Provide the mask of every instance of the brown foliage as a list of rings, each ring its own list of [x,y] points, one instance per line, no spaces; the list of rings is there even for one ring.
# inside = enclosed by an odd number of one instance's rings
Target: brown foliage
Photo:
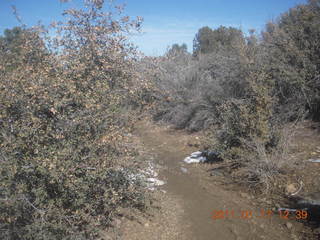
[[[135,92],[142,90],[135,84],[135,48],[126,42],[127,33],[140,25],[140,20],[131,21],[126,17],[121,16],[121,8],[117,7],[115,12],[105,13],[100,9],[104,1],[86,1],[86,9],[70,9],[64,13],[70,20],[54,24],[57,30],[55,38],[48,37],[46,28],[38,27],[30,29],[22,28],[13,30],[0,40],[1,46],[0,55],[0,159],[2,168],[0,179],[1,239],[95,239],[99,237],[99,232],[109,226],[119,207],[132,207],[142,210],[146,207],[144,192],[138,180],[133,182],[128,175],[134,171],[134,158],[136,154],[129,146],[126,137],[133,119],[123,112],[134,102],[140,101]]]

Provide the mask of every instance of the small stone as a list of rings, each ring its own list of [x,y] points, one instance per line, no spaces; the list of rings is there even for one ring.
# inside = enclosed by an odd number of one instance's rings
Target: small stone
[[[188,171],[186,168],[182,167],[181,166],[181,170],[183,173],[187,173]]]
[[[112,240],[113,239],[112,236],[106,235],[104,235],[104,239],[107,240]]]
[[[212,169],[210,175],[211,176],[217,176],[222,177],[226,174],[224,174],[224,170],[222,169],[216,168],[218,169]]]
[[[240,196],[243,198],[250,199],[250,198],[249,194],[245,193],[241,192],[243,193],[240,193]]]
[[[297,191],[297,189],[295,185],[293,184],[288,184],[286,187],[286,193],[288,194],[292,194]]]
[[[286,225],[287,228],[290,229],[293,227],[293,224],[289,222],[287,222]]]
[[[116,219],[115,218],[114,223],[116,227],[120,227],[120,226],[122,222],[120,219]]]
[[[145,223],[144,225],[145,227],[149,227],[149,223]]]

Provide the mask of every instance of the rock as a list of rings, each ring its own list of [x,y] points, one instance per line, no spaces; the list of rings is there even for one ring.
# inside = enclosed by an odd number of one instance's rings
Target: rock
[[[314,192],[316,193],[311,193],[302,197],[298,197],[297,200],[297,204],[302,207],[310,207],[312,206],[320,208],[320,192]]]
[[[223,177],[224,175],[224,173],[222,169],[212,169],[214,170],[209,170],[211,171],[210,176],[218,176]]]
[[[149,223],[145,223],[144,225],[145,227],[149,227]]]
[[[104,239],[107,240],[112,240],[115,239],[111,236],[104,234]]]
[[[299,210],[302,210],[307,211],[307,216],[308,220],[313,221],[319,221],[320,217],[320,192],[316,192],[314,193],[306,194],[302,196],[293,196],[290,198],[292,202],[290,204]]]
[[[286,225],[287,228],[290,229],[293,227],[293,224],[289,222],[287,222]]]
[[[271,200],[266,198],[263,198],[259,200],[261,203],[266,203],[264,204],[272,205],[272,201]]]
[[[211,163],[223,161],[222,158],[221,158],[219,153],[214,151],[204,151],[203,153],[202,151],[202,156],[206,158],[205,162],[207,163]]]
[[[297,187],[293,184],[288,184],[286,187],[286,193],[288,194],[292,194],[296,192],[297,191]]]
[[[116,227],[120,227],[121,223],[122,223],[120,219],[116,219],[115,218],[114,223]]]
[[[250,195],[246,193],[242,192],[241,191],[240,195],[242,198],[251,199]]]
[[[189,143],[191,142],[187,143],[187,146],[192,147],[197,147],[197,149],[200,145],[196,143]]]
[[[181,166],[181,170],[183,173],[187,173],[188,171],[186,168],[182,167]]]

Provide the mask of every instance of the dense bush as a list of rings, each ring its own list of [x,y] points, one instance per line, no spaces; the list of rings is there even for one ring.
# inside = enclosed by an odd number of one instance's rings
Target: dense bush
[[[163,96],[159,97],[154,116],[156,120],[164,120],[179,128],[183,128],[193,131],[214,129],[215,133],[209,133],[211,141],[206,141],[206,146],[219,150],[226,160],[236,160],[248,169],[256,168],[254,180],[267,183],[266,179],[280,170],[280,164],[275,162],[280,153],[285,151],[285,141],[279,130],[283,124],[306,117],[306,111],[315,120],[319,120],[319,75],[319,51],[320,47],[319,36],[320,4],[319,0],[309,0],[307,4],[299,5],[282,14],[277,21],[268,23],[261,35],[257,35],[254,30],[249,30],[249,35],[245,37],[239,29],[220,27],[214,30],[207,27],[201,28],[196,35],[194,41],[193,56],[184,51],[177,51],[179,45],[173,45],[166,55],[158,59],[157,68],[158,73],[153,76],[153,80]],[[216,142],[211,139],[214,134]]]
[[[102,9],[103,1],[86,1],[84,10],[69,9],[65,11],[66,21],[53,24],[57,32],[55,38],[49,38],[44,27],[27,28],[23,26],[6,31],[0,39],[0,157],[1,164],[0,185],[0,239],[96,239],[103,230],[109,225],[120,207],[129,207],[143,210],[146,206],[144,191],[139,182],[130,180],[129,176],[134,170],[134,152],[127,143],[126,134],[130,129],[132,119],[127,112],[130,104],[138,101],[135,92],[143,88],[134,83],[134,66],[135,50],[126,40],[126,33],[139,27],[140,20],[132,21],[127,17],[121,16],[121,7],[116,7],[116,12],[104,13]]]
[[[156,110],[155,118],[164,120],[173,124],[178,128],[185,128],[192,131],[196,131],[207,128],[211,125],[218,123],[218,119],[220,115],[217,107],[227,99],[244,95],[241,91],[241,81],[237,81],[241,75],[241,60],[237,54],[230,54],[225,48],[212,54],[201,55],[196,59],[187,53],[175,55],[169,55],[165,58],[160,60],[158,64],[159,72],[154,78],[156,86],[163,93],[163,97],[160,101]]]
[[[196,112],[205,104],[208,110],[200,115],[205,115],[204,119],[213,119],[217,112],[213,112],[211,107],[216,105],[216,99],[223,101],[233,98],[240,99],[244,98],[248,87],[245,78],[248,67],[262,68],[267,77],[265,81],[272,81],[273,85],[269,93],[275,99],[274,112],[281,122],[291,121],[300,117],[305,110],[309,110],[310,114],[314,119],[318,119],[319,103],[319,15],[320,8],[318,0],[310,0],[307,4],[299,5],[282,14],[277,21],[268,23],[260,36],[251,31],[249,36],[245,37],[239,29],[220,27],[214,30],[207,27],[201,28],[195,36],[193,58],[188,53],[178,54],[172,54],[177,46],[173,45],[165,57],[159,59],[159,69],[161,73],[156,76],[155,81],[160,89],[164,90],[173,101],[166,105],[161,105],[157,118],[161,118],[161,114],[167,120],[179,127],[195,130],[203,129],[205,120],[194,128],[190,126],[193,119],[198,118]],[[178,119],[172,119],[170,115],[177,116]]]
[[[266,30],[262,33],[263,39],[263,45],[268,53],[268,71],[272,76],[276,83],[274,91],[279,100],[279,104],[278,113],[284,115],[285,119],[295,119],[298,111],[306,106],[312,117],[319,120],[319,77],[320,71],[319,48],[320,26],[319,22],[320,16],[320,2],[317,0],[309,0],[307,4],[297,6],[282,14],[278,21],[274,23],[267,23]]]

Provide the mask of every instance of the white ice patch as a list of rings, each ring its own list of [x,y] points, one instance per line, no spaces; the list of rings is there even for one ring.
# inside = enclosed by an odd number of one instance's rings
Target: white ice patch
[[[307,161],[315,163],[320,163],[320,159],[310,159]]]
[[[128,174],[129,179],[130,179],[132,184],[136,181],[140,180],[141,181],[143,182],[148,190],[154,191],[156,188],[156,187],[164,185],[165,183],[164,181],[157,179],[158,174],[155,170],[154,164],[152,162],[148,162],[148,166],[144,169],[140,169],[138,174]]]
[[[189,164],[194,163],[198,163],[207,161],[206,160],[206,158],[204,157],[195,157],[197,158],[191,157],[186,157],[184,160],[184,162]]]
[[[154,167],[150,161],[148,164],[148,167],[144,170],[140,170],[140,172],[146,176],[153,177],[157,177],[158,175],[158,174],[154,169]]]
[[[191,153],[190,157],[195,158],[201,157],[202,153],[203,152],[198,151],[196,152]]]
[[[148,181],[149,185],[156,186],[161,186],[165,184],[165,182],[160,180],[156,178],[147,178],[147,183]]]

